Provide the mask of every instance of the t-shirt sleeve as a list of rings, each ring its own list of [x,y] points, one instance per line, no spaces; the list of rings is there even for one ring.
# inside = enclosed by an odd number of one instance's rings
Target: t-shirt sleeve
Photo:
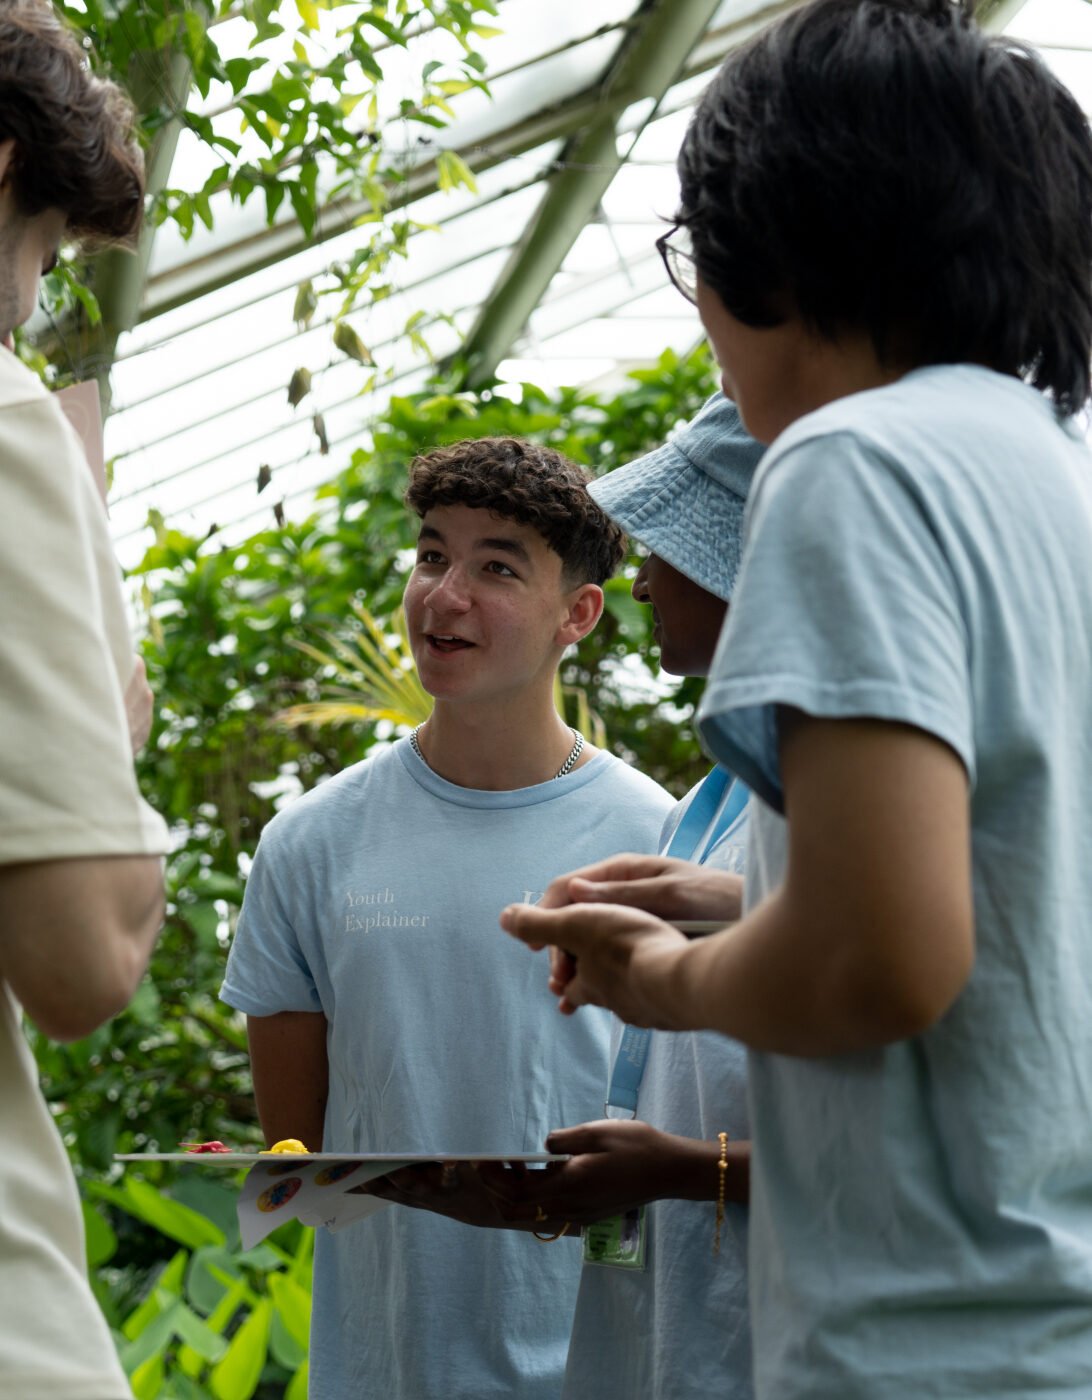
[[[0,749],[0,864],[105,855],[159,854],[167,848],[166,827],[140,796],[132,760],[119,663],[132,664],[119,577],[110,551],[105,521],[78,444],[56,405],[44,395],[0,409],[0,685],[4,698],[4,726]]]
[[[955,751],[974,780],[974,752],[967,630],[951,563],[945,555],[928,490],[911,472],[850,432],[800,442],[770,462],[756,484],[741,572],[699,715],[700,732],[711,752],[778,812],[784,808],[779,766],[776,706],[789,706],[822,718],[872,718],[911,725],[938,737]]]
[[[290,912],[277,882],[277,836],[271,828],[262,838],[247,881],[243,904],[232,943],[220,996],[228,1005],[249,1015],[264,1016],[287,1011],[322,1012],[320,996]]]

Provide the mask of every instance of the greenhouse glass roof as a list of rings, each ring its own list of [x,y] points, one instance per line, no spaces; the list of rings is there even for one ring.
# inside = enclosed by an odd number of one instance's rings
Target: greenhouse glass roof
[[[677,202],[674,162],[691,107],[725,52],[798,0],[501,0],[497,25],[504,32],[483,42],[490,96],[471,90],[451,100],[457,118],[427,141],[408,134],[402,151],[405,215],[423,226],[385,276],[391,292],[347,317],[375,361],[375,371],[334,349],[331,329],[339,298],[323,296],[306,326],[292,319],[300,284],[322,285],[332,265],[347,260],[361,243],[363,208],[332,200],[308,238],[287,208],[269,228],[259,203],[233,206],[226,195],[213,197],[213,230],[199,227],[187,243],[170,223],[156,233],[137,325],[119,341],[105,449],[113,461],[112,528],[123,564],[136,564],[150,540],[149,510],[190,534],[245,535],[271,521],[275,509],[297,517],[313,509],[316,489],[343,468],[389,397],[423,387],[433,358],[469,351],[479,372],[551,388],[567,383],[608,388],[628,369],[695,345],[701,334],[694,311],[668,284],[653,243]],[[1092,110],[1092,4],[1084,0],[1001,0],[980,6],[987,23],[1035,44],[1088,110]],[[451,36],[432,32],[382,56],[388,79],[444,55]],[[183,132],[170,184],[197,188],[207,175],[208,150]],[[477,189],[437,190],[436,156],[443,148],[457,151],[475,173]],[[229,93],[212,91],[196,110],[239,132]],[[312,374],[310,394],[293,407],[287,385],[301,367]],[[229,19],[216,29],[221,53],[245,41]],[[320,40],[337,43],[332,21]]]

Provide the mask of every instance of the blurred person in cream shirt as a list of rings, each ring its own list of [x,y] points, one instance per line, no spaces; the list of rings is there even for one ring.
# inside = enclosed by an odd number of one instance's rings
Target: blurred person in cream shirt
[[[139,228],[143,198],[143,161],[133,142],[131,111],[118,89],[93,77],[78,42],[40,0],[6,0],[0,7],[0,361],[0,822],[0,1116],[5,1142],[0,1164],[0,1392],[23,1400],[121,1400],[131,1393],[87,1280],[80,1204],[66,1153],[38,1086],[36,1069],[20,1025],[20,1008],[47,1035],[64,1041],[82,1038],[126,1005],[145,970],[162,918],[165,825],[140,797],[131,759],[151,725],[151,700],[142,665],[135,661],[101,501],[74,431],[38,380],[11,354],[14,330],[33,310],[40,280],[65,240],[128,241]]]

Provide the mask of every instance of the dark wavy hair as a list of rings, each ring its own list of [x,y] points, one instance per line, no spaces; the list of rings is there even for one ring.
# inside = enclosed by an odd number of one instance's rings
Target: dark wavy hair
[[[14,138],[14,189],[20,210],[30,217],[51,208],[65,212],[69,236],[85,242],[128,242],[134,238],[141,224],[144,189],[144,158],[135,140],[133,109],[116,84],[94,76],[78,39],[44,0],[0,0],[0,141]]]
[[[515,438],[485,438],[463,441],[419,456],[412,464],[405,502],[420,518],[435,506],[461,505],[490,512],[533,528],[562,560],[564,581],[570,586],[587,582],[601,584],[615,572],[625,555],[626,540],[622,531],[606,516],[587,491],[590,474],[553,449]]]
[[[970,4],[943,0],[812,0],[729,57],[702,98],[680,151],[681,206],[677,221],[689,230],[698,273],[736,318],[752,326],[774,326],[795,313],[823,338],[864,331],[886,365],[976,362],[1025,377],[1072,413],[1089,398],[1092,345],[1092,144],[1088,124],[1076,101],[1033,52],[1008,38],[986,36],[973,22]]]

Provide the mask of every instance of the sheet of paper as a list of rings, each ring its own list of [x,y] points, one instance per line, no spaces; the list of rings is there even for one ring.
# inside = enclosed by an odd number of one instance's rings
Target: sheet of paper
[[[404,1166],[406,1162],[308,1161],[288,1163],[273,1155],[251,1168],[240,1194],[237,1210],[243,1247],[250,1250],[286,1219],[297,1218],[305,1225],[336,1230],[390,1204],[380,1199],[363,1195],[345,1195],[351,1188]]]

